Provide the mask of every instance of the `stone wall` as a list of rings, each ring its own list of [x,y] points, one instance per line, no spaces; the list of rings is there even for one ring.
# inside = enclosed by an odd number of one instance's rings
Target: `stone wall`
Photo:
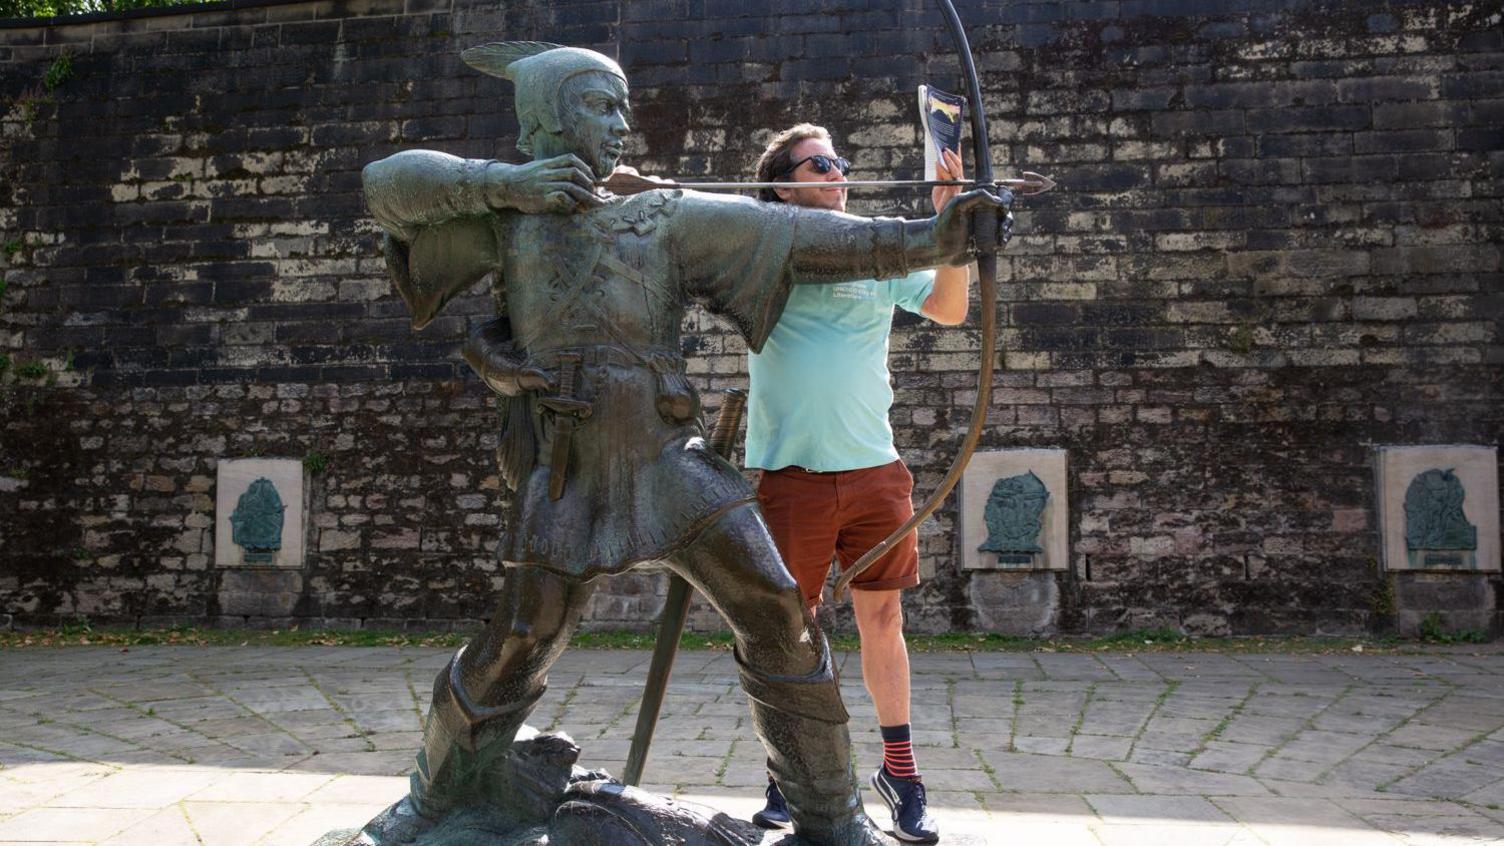
[[[359,167],[408,146],[515,159],[510,86],[462,66],[459,48],[504,37],[592,45],[619,56],[634,84],[637,133],[627,159],[649,173],[747,174],[768,129],[807,119],[829,125],[863,177],[916,177],[920,159],[912,89],[921,80],[957,90],[955,52],[930,4],[839,0],[612,0],[475,4],[459,0],[322,0],[290,3],[240,3],[44,26],[0,24],[0,272],[0,623],[44,624],[84,614],[102,622],[466,626],[486,615],[501,579],[491,553],[505,499],[491,458],[496,420],[488,395],[457,360],[456,343],[489,309],[479,288],[419,335],[410,331],[359,197]],[[983,446],[1069,449],[1072,571],[1047,577],[962,573],[956,565],[951,504],[921,533],[925,584],[906,600],[915,630],[1181,628],[1195,632],[1354,632],[1389,622],[1395,593],[1378,574],[1371,449],[1375,444],[1498,443],[1504,424],[1501,170],[1504,166],[1504,47],[1497,4],[1138,0],[958,3],[975,45],[999,165],[1051,173],[1061,187],[1021,206],[998,309],[1004,350]],[[263,584],[213,567],[214,476],[220,457],[308,458],[310,542],[306,567]],[[892,346],[897,440],[924,493],[938,482],[966,423],[979,351],[974,328],[942,329],[900,315]],[[743,345],[710,315],[692,312],[685,347],[702,390],[743,383]],[[590,616],[595,626],[637,625],[661,604],[661,576],[640,574],[603,589]],[[924,213],[926,199],[894,194],[863,199],[858,211]],[[992,596],[1019,613],[973,608],[971,598]]]

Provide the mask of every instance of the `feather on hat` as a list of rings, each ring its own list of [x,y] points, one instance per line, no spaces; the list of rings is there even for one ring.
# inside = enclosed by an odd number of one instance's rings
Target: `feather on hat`
[[[563,45],[537,41],[512,41],[491,43],[467,49],[461,52],[461,58],[467,64],[484,73],[498,77],[512,79],[507,69],[514,62],[551,50],[560,49]]]

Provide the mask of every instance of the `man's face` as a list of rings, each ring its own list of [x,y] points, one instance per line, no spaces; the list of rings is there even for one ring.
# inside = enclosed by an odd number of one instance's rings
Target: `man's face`
[[[808,160],[810,156],[822,155],[833,161],[837,156],[830,142],[820,138],[808,138],[800,141],[791,148],[791,162],[802,162],[786,179],[793,182],[822,182],[831,183],[832,187],[817,189],[776,189],[777,193],[789,204],[845,212],[847,197],[847,189],[834,186],[847,180],[837,167],[829,167],[825,174],[818,173],[814,162]]]
[[[563,139],[569,151],[581,158],[593,169],[597,179],[607,177],[620,161],[629,127],[627,117],[629,110],[626,84],[620,79],[604,72],[589,72],[572,77],[566,81],[561,92],[562,104],[561,114]]]

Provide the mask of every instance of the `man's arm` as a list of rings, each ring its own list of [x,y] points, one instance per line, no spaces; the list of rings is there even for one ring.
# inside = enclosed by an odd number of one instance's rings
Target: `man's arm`
[[[945,265],[937,268],[933,290],[921,306],[921,315],[943,325],[957,325],[965,320],[969,304],[970,263],[961,266]],[[962,180],[964,176],[962,161],[958,154],[947,148],[942,157],[936,164],[937,173],[932,176],[938,180]],[[941,211],[949,201],[960,193],[960,186],[937,186],[932,191],[932,201],[937,212]]]

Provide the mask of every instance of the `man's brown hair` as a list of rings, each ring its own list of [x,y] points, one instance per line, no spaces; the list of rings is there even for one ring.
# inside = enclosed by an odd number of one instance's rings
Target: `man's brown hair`
[[[775,134],[758,160],[755,181],[762,182],[780,181],[788,176],[793,162],[791,149],[803,140],[815,138],[831,142],[831,134],[823,127],[808,123],[801,123]],[[774,188],[761,188],[758,193],[759,200],[774,202],[783,202]]]

